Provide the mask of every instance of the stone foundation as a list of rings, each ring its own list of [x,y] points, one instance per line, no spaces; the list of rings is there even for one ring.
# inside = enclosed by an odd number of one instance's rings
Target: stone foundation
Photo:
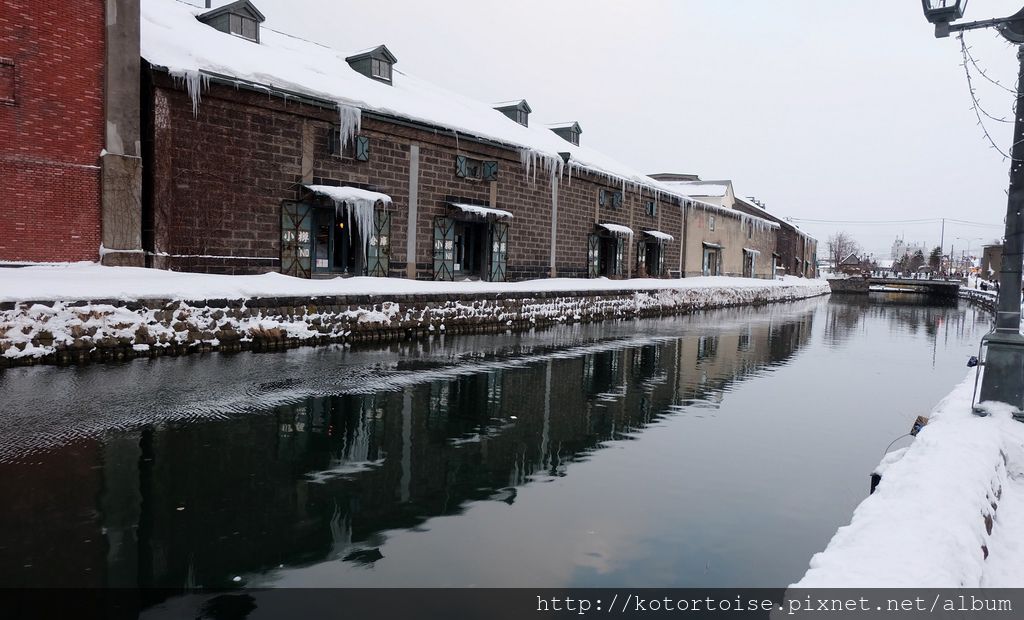
[[[828,294],[827,284],[816,286],[701,288],[646,291],[551,292],[509,295],[463,295],[456,299],[445,295],[396,295],[385,300],[375,296],[300,298],[213,299],[184,301],[154,299],[134,301],[102,300],[86,302],[29,302],[0,304],[0,367],[37,364],[80,364],[202,352],[266,351],[339,342],[357,344],[426,338],[436,335],[524,330],[558,323],[587,322],[678,314],[704,309],[787,301]]]

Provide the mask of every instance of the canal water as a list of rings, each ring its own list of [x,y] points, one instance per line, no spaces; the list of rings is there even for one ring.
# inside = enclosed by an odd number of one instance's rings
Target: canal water
[[[987,314],[968,305],[933,306],[912,297],[822,298],[756,308],[726,309],[672,318],[557,327],[532,333],[453,337],[367,350],[332,347],[273,353],[139,360],[119,366],[17,368],[0,373],[0,586],[51,586],[195,587],[292,586],[779,587],[795,582],[868,492],[870,471],[888,446],[967,375],[965,363],[991,322]]]

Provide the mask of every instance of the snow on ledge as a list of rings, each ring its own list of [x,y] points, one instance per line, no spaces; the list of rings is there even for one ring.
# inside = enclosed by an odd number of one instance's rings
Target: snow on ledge
[[[392,204],[392,199],[389,195],[353,187],[343,186],[307,185],[304,187],[317,194],[329,197],[336,202],[344,202],[354,204],[364,204],[368,202],[374,204],[379,201],[388,204]]]
[[[674,237],[670,234],[655,230],[645,230],[643,233],[657,239],[668,241],[674,240]]]
[[[632,237],[634,233],[633,230],[626,226],[612,223],[601,223],[598,225],[617,235],[623,235]]]
[[[506,210],[497,209],[476,205],[454,202],[447,203],[465,213],[479,215],[483,217],[492,216],[496,218],[505,218],[509,219],[513,218],[513,214]]]

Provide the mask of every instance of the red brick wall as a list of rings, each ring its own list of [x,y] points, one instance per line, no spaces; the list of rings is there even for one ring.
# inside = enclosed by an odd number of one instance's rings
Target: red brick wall
[[[0,212],[0,260],[29,261],[97,260],[100,240],[100,186],[99,153],[103,147],[104,117],[103,100],[105,16],[103,0],[0,0],[0,57],[14,62],[15,96],[12,103],[0,92],[0,194],[5,202]]]
[[[165,74],[155,72],[152,97],[153,161],[151,165],[153,250],[178,256],[157,258],[153,266],[208,272],[249,273],[279,270],[281,201],[300,199],[303,173],[311,174],[314,182],[366,185],[393,197],[391,276],[405,275],[409,190],[410,144],[419,144],[418,210],[415,264],[418,279],[430,279],[433,274],[433,217],[451,213],[445,201],[450,195],[474,203],[488,204],[494,187],[497,207],[515,214],[509,224],[507,277],[510,281],[549,275],[551,235],[551,178],[542,169],[528,178],[517,150],[364,115],[360,134],[370,139],[370,160],[366,163],[329,154],[328,135],[337,122],[337,111],[216,85],[205,91],[196,116],[186,92]],[[678,205],[661,198],[657,217],[646,216],[643,203],[654,196],[627,188],[621,209],[598,211],[598,189],[622,190],[622,185],[587,173],[560,179],[557,254],[557,273],[561,276],[587,276],[587,235],[594,231],[594,223],[608,221],[634,227],[638,231],[657,228],[677,237],[667,246],[666,269],[678,269],[681,219]],[[497,181],[491,182],[457,177],[455,159],[459,155],[500,162]],[[312,159],[303,171],[303,132],[313,137]],[[635,266],[635,247],[631,242],[627,267]]]

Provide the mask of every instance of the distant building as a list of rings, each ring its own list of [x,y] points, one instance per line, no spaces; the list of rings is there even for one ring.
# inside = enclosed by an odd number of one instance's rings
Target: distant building
[[[927,257],[929,253],[924,244],[920,243],[907,243],[903,238],[897,238],[894,242],[891,249],[891,257],[895,262],[906,256],[913,256],[919,251]]]
[[[981,260],[979,276],[984,279],[993,279],[998,278],[1001,270],[1002,252],[1003,247],[1002,244],[983,245],[983,251]]]

